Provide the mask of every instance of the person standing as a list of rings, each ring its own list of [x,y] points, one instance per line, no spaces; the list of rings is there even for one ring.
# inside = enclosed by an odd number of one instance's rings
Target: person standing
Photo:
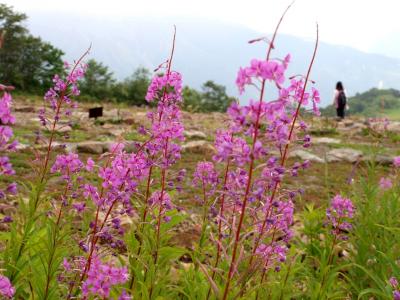
[[[346,95],[342,82],[338,81],[340,82],[337,82],[336,87],[334,94],[334,98],[333,103],[336,109],[337,115],[338,118],[343,119],[344,119],[345,115],[345,111],[347,103],[347,99]]]

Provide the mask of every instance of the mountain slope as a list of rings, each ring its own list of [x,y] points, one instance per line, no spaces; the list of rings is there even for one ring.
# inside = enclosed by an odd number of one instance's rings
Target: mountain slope
[[[261,43],[250,45],[246,41],[262,36],[262,34],[238,25],[226,24],[208,20],[200,20],[178,19],[180,20],[134,18],[112,19],[80,15],[68,15],[32,14],[27,25],[34,35],[39,35],[65,51],[67,59],[77,58],[92,43],[91,56],[109,66],[120,79],[132,74],[135,68],[143,66],[154,70],[169,54],[173,28],[172,24],[177,24],[177,45],[174,60],[174,68],[183,73],[185,84],[198,88],[201,84],[210,79],[227,86],[228,92],[233,95],[238,95],[234,83],[238,67],[247,64],[251,58],[264,56],[266,44]],[[347,47],[331,45],[321,42],[312,76],[321,92],[323,105],[330,104],[334,86],[337,80],[343,81],[349,94],[364,91],[383,82],[385,87],[400,88],[400,60],[389,58],[381,55],[369,54]],[[289,74],[305,74],[310,59],[314,42],[287,35],[279,35],[276,44],[278,50],[273,56],[284,55],[291,52],[293,62],[290,67]]]
[[[381,117],[385,116],[399,119],[398,118],[400,115],[400,90],[390,89],[381,90],[374,88],[362,93],[358,93],[354,96],[348,99],[349,109],[346,114],[352,115],[356,115],[368,117]],[[337,114],[332,104],[321,111],[322,115],[329,116],[333,116]]]

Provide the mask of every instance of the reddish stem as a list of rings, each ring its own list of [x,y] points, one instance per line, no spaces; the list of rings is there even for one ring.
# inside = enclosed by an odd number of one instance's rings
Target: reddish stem
[[[260,95],[259,104],[255,126],[253,139],[251,152],[250,157],[251,157],[250,162],[248,173],[248,179],[246,184],[246,188],[244,197],[241,211],[238,225],[236,230],[231,261],[227,278],[227,282],[225,286],[223,297],[222,299],[226,300],[229,290],[231,280],[233,271],[236,261],[237,250],[239,242],[241,229],[242,227],[249,194],[252,181],[253,172],[254,166],[254,159],[255,161],[254,154],[255,144],[257,140],[258,135],[259,123],[261,112],[261,108],[263,100],[265,85],[265,80],[263,80],[262,83]]]
[[[221,197],[220,206],[220,210],[218,224],[218,235],[217,254],[216,259],[214,265],[214,269],[211,276],[212,280],[214,280],[216,273],[216,269],[218,266],[221,253],[222,227],[222,221],[224,217],[224,210],[225,194],[226,186],[228,175],[230,164],[230,160],[228,160],[226,165],[224,177],[223,188],[223,193]],[[207,300],[209,299],[211,292],[211,286],[208,291],[207,298]]]
[[[289,133],[288,140],[283,153],[281,161],[281,166],[284,166],[286,161],[290,143],[293,135],[295,124],[297,120],[304,97],[308,81],[315,58],[318,47],[319,38],[318,23],[317,26],[317,32],[316,41],[312,57],[307,73],[301,97],[298,104],[291,126]],[[268,218],[270,217],[271,211],[272,203],[276,195],[279,185],[280,184],[276,183],[273,190],[269,206],[260,231],[253,248],[253,254],[250,259],[250,266],[254,258],[254,254],[262,238]]]
[[[250,190],[253,172],[254,162],[254,150],[257,139],[261,110],[261,106],[262,106],[265,87],[265,80],[262,80],[258,109],[252,146],[251,153],[250,157],[251,157],[248,174],[248,178],[244,197],[238,225],[236,233],[235,238],[230,266],[226,283],[223,296],[223,300],[226,300],[228,293],[236,258],[236,254],[239,241],[241,228],[243,223],[247,202]],[[268,61],[271,53],[278,29],[286,13],[292,4],[290,4],[284,12],[281,17],[274,32],[273,37],[267,51],[267,56],[266,60]]]

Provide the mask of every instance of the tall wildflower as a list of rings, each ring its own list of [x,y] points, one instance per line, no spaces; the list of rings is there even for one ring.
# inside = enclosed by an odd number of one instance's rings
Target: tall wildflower
[[[0,295],[7,298],[11,298],[13,297],[15,293],[15,289],[12,285],[8,278],[2,275],[0,275]]]
[[[393,290],[393,300],[400,300],[400,287],[398,281],[395,277],[391,277],[389,280],[389,282]]]
[[[109,298],[111,289],[114,285],[124,284],[128,279],[128,272],[127,267],[121,267],[121,268],[113,266],[111,263],[102,263],[96,256],[92,262],[90,269],[87,274],[87,279],[83,282],[82,289],[82,294],[86,297],[90,295],[93,296],[98,296],[104,298]]]
[[[353,217],[355,209],[351,200],[343,197],[339,195],[337,195],[332,199],[330,207],[327,210],[326,214],[329,222],[332,227],[332,232],[335,237],[339,238],[346,239],[346,236],[342,232],[346,232],[352,228],[350,221]]]
[[[65,78],[57,74],[53,77],[53,86],[46,93],[44,97],[45,102],[45,106],[39,110],[38,115],[41,125],[51,133],[49,139],[44,141],[46,148],[46,152],[44,156],[40,161],[41,165],[40,167],[39,182],[43,183],[48,170],[50,155],[54,147],[54,141],[56,132],[61,128],[70,124],[70,119],[72,115],[72,110],[77,107],[77,103],[72,99],[80,94],[78,83],[84,76],[86,70],[86,66],[82,61],[84,57],[88,54],[89,50],[87,50],[76,63],[72,65],[66,62],[64,64],[64,69],[66,74]]]
[[[15,151],[18,144],[17,140],[13,140],[13,132],[10,126],[15,123],[15,118],[12,114],[11,110],[12,104],[12,97],[9,92],[15,88],[13,87],[0,84],[0,90],[2,93],[0,100],[0,119],[1,123],[0,128],[0,152],[4,153],[11,151]],[[15,289],[8,278],[0,274],[0,295],[6,298],[12,298],[15,293]],[[0,157],[0,176],[7,176],[15,174],[14,170],[8,156],[4,155]],[[0,198],[4,198],[8,194],[17,194],[17,186],[15,182],[5,187],[0,189]],[[12,216],[5,216],[1,222],[7,223],[12,221]]]
[[[256,86],[259,92],[259,100],[250,99],[247,105],[232,104],[228,109],[228,128],[217,132],[215,144],[216,153],[213,158],[217,162],[224,162],[227,166],[220,198],[224,200],[219,204],[225,208],[219,210],[219,240],[223,235],[227,239],[226,243],[231,246],[225,250],[229,255],[229,270],[227,274],[222,299],[226,299],[229,295],[231,283],[240,268],[239,265],[246,261],[241,254],[238,258],[238,250],[249,246],[252,254],[244,267],[249,270],[256,269],[261,270],[263,281],[265,272],[272,266],[278,271],[280,263],[285,262],[287,245],[292,236],[290,227],[293,222],[293,199],[297,192],[280,189],[285,176],[296,176],[298,171],[309,166],[309,162],[296,162],[291,167],[287,165],[289,146],[296,144],[308,147],[311,141],[306,132],[307,127],[300,115],[300,108],[312,105],[314,113],[318,115],[319,92],[313,87],[309,93],[306,90],[318,43],[318,38],[306,77],[290,77],[289,82],[286,72],[291,59],[290,54],[281,59],[271,59],[270,54],[274,46],[275,32],[265,59],[252,59],[248,65],[239,69],[236,82],[240,93],[246,92],[247,88]],[[273,86],[277,88],[277,96],[266,99],[266,86]],[[255,233],[253,243],[249,245],[245,237],[251,232]],[[218,264],[221,240],[218,243],[216,268]],[[255,41],[264,41],[263,38]]]
[[[12,96],[8,91],[12,87],[4,87],[3,93],[0,99],[0,119],[1,123],[0,128],[0,152],[4,153],[6,152],[15,151],[18,144],[17,140],[13,140],[13,129],[9,126],[15,123],[15,118],[12,114],[11,110],[12,102]],[[2,155],[4,156],[0,156],[0,175],[14,175],[15,172],[10,161],[8,156]],[[12,183],[3,189],[0,189],[0,198],[4,198],[8,194],[15,194],[17,190],[16,189],[16,183]]]

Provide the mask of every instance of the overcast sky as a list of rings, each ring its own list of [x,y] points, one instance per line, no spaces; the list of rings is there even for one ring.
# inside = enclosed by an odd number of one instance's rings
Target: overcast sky
[[[313,37],[315,33],[315,21],[319,23],[321,40],[335,44],[347,45],[368,52],[375,51],[392,56],[397,53],[392,48],[400,49],[399,41],[392,38],[400,36],[400,22],[398,22],[400,9],[400,0],[297,0],[288,14],[280,32],[306,37]],[[241,24],[261,32],[271,32],[284,9],[292,1],[284,0],[248,0],[244,1],[230,0],[77,0],[60,1],[56,0],[0,0],[0,2],[14,6],[18,10],[26,13],[35,12],[77,12],[85,14],[100,15],[110,18],[121,16],[147,16],[156,17],[165,16],[172,17],[176,16],[208,18],[225,22]],[[377,45],[386,45],[381,47]]]

